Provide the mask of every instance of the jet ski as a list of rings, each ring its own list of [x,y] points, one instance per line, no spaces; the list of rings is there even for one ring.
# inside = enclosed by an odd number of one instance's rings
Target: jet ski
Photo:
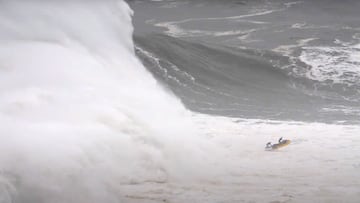
[[[288,145],[292,142],[289,140],[284,139],[281,137],[278,142],[277,144],[271,144],[271,142],[268,142],[266,145],[265,150],[266,150],[270,151],[279,149]]]

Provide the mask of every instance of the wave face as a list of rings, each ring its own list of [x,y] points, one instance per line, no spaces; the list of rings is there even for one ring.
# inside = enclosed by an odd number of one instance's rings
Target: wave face
[[[140,36],[135,38],[138,45],[137,52],[143,62],[153,73],[155,77],[167,84],[184,102],[190,110],[198,111],[202,113],[235,117],[268,119],[333,122],[339,120],[346,120],[351,122],[357,119],[357,112],[347,113],[336,111],[329,112],[324,110],[339,106],[344,106],[350,109],[356,109],[359,100],[358,93],[358,84],[334,83],[325,79],[319,79],[298,75],[291,70],[278,67],[282,66],[291,66],[289,57],[284,56],[268,51],[260,51],[248,49],[239,49],[209,45],[171,37],[164,35],[148,35],[144,37]],[[311,72],[322,74],[328,75],[326,72],[312,69]],[[309,58],[313,55],[309,54],[302,57]],[[328,77],[335,78],[334,74]],[[315,77],[318,75],[309,73]],[[356,80],[356,77],[348,77]],[[299,59],[298,64],[302,63]]]
[[[196,147],[196,138],[189,138],[193,128],[185,116],[189,114],[179,100],[163,89],[135,57],[132,37],[131,10],[125,2],[120,1],[1,1],[0,6],[0,89],[0,140],[0,203],[20,202],[33,203],[70,202],[119,202],[124,198],[119,187],[124,184],[137,184],[141,182],[161,182],[180,177],[190,169],[198,167],[197,155],[201,156]],[[179,151],[186,150],[195,156],[188,157]]]
[[[212,1],[171,1],[149,2],[138,0],[131,4],[141,15],[135,17],[137,53],[153,75],[174,91],[191,110],[209,114],[234,117],[306,121],[310,122],[317,121],[333,123],[342,122],[359,123],[360,82],[359,59],[359,23],[354,21],[355,16],[359,16],[355,8],[344,6],[338,12],[345,16],[341,19],[335,18],[332,12],[338,3],[328,0],[318,2],[304,1],[270,1],[266,3],[259,1],[226,2]],[[354,1],[354,5],[359,5]]]

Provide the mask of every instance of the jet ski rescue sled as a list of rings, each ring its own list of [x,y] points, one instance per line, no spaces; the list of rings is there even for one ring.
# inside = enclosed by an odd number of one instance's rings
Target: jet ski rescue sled
[[[271,142],[268,142],[265,148],[265,150],[271,151],[272,150],[276,150],[286,146],[290,144],[292,142],[289,140],[283,140],[282,137],[281,137],[278,142],[277,144],[271,144]]]

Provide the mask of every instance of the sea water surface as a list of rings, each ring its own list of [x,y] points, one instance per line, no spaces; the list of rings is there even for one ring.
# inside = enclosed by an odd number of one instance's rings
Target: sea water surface
[[[213,0],[179,1],[173,0],[155,1],[89,0],[61,1],[16,0],[0,2],[0,203],[43,203],[198,202],[360,202],[360,178],[359,75],[359,3],[350,0],[341,2],[329,0],[314,1],[219,1]],[[263,150],[268,141],[275,143],[281,137],[292,140],[292,144],[278,151],[270,152]]]
[[[189,109],[205,113],[235,117],[287,120],[318,121],[332,123],[341,121],[349,123],[359,123],[360,76],[359,21],[360,15],[357,11],[360,4],[356,1],[339,2],[334,0],[308,1],[196,1],[147,1],[136,0],[130,2],[134,10],[135,39],[138,54],[151,72],[177,94]]]

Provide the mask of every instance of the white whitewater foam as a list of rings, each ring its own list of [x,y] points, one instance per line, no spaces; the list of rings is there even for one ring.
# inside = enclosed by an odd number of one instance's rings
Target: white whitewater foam
[[[135,200],[132,202],[155,202],[166,201],[179,203],[184,202],[316,202],[348,202],[355,203],[359,201],[360,175],[358,171],[360,167],[360,158],[359,154],[360,148],[359,126],[341,125],[331,125],[319,123],[308,123],[227,118],[195,114],[193,119],[200,131],[201,137],[215,143],[217,147],[222,149],[226,152],[220,156],[212,151],[209,154],[209,159],[215,159],[217,164],[223,164],[223,173],[216,176],[209,177],[209,183],[203,183],[177,184],[173,183],[140,185],[136,187],[128,188],[129,200]],[[280,150],[268,152],[263,149],[268,141],[275,143],[281,137],[293,141],[289,146]]]
[[[135,57],[132,38],[131,11],[124,1],[19,1],[2,1],[0,9],[0,139],[0,202],[49,202],[118,202],[122,195],[118,187],[123,184],[137,184],[143,182],[165,182],[171,180],[185,180],[200,177],[205,173],[199,170],[203,153],[187,115],[188,113],[179,100],[163,89]]]
[[[319,81],[330,81],[333,83],[348,84],[346,85],[359,84],[360,82],[360,50],[357,46],[359,45],[353,45],[355,46],[341,47],[304,47],[300,57],[299,56],[300,60],[307,64],[311,67],[307,73],[307,77]]]

